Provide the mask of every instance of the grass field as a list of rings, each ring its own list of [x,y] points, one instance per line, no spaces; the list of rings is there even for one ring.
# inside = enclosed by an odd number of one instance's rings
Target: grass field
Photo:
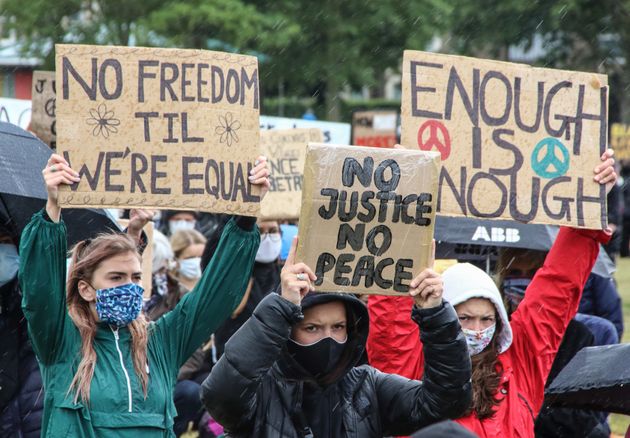
[[[622,259],[618,259],[617,271],[615,276],[618,284],[618,289],[622,299],[623,304],[624,322],[625,329],[623,339],[624,343],[630,342],[630,258],[626,258]],[[623,436],[630,424],[630,417],[621,415],[612,415],[610,419],[611,428],[614,434],[617,434]]]

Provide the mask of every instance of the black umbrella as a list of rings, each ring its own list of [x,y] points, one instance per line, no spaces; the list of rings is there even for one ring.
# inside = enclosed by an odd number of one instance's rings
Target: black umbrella
[[[469,261],[485,261],[488,265],[496,261],[500,247],[511,247],[544,251],[549,251],[559,231],[559,227],[555,226],[538,224],[527,224],[513,221],[501,220],[487,220],[475,218],[436,216],[435,230],[436,254],[436,258],[450,258]],[[615,265],[600,245],[600,251],[593,272],[601,276],[609,278],[614,274]]]
[[[578,352],[574,357],[558,375],[546,391],[547,399],[552,404],[558,406],[567,406],[630,415],[630,368],[627,364],[630,360],[630,344],[619,344],[584,348]]]
[[[17,126],[8,123],[0,122],[0,219],[2,224],[15,235],[16,240],[30,220],[33,214],[45,207],[47,195],[41,170],[45,167],[52,152],[46,145],[31,134]],[[68,227],[68,245],[110,230],[120,231],[118,224],[104,209],[63,209],[62,217]]]

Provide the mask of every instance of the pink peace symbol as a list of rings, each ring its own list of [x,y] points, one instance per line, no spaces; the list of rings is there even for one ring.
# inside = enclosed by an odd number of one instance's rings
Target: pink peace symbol
[[[441,122],[434,120],[428,120],[419,127],[417,139],[420,150],[430,151],[434,149],[434,148],[441,153],[442,160],[446,160],[449,157],[451,149],[451,140],[447,129]],[[429,131],[428,139],[424,140],[426,130]]]

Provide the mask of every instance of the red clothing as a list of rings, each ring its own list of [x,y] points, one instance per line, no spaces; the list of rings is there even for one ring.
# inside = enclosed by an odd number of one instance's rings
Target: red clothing
[[[576,313],[583,288],[599,253],[599,243],[606,243],[611,237],[602,231],[582,230],[563,227],[560,232],[541,269],[537,272],[516,312],[512,315],[511,324],[513,335],[512,345],[498,357],[504,370],[497,397],[501,401],[493,417],[482,421],[473,414],[456,420],[461,424],[481,437],[534,437],[534,422],[543,402],[545,382],[567,326]],[[371,296],[369,300],[370,328],[367,347],[370,364],[383,372],[399,374],[414,379],[422,379],[424,358],[417,325],[409,318],[412,302],[411,298]]]

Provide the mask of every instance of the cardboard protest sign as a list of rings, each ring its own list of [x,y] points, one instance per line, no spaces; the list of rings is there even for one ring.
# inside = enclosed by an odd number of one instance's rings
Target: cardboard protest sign
[[[593,181],[593,172],[607,146],[607,114],[608,96],[607,77],[603,75],[536,68],[525,65],[405,50],[403,62],[401,144],[410,149],[436,150],[441,153],[443,166],[440,172],[437,211],[441,215],[505,219],[529,223],[558,224],[585,228],[602,229],[607,223],[605,187]]]
[[[398,143],[397,136],[397,124],[398,116],[396,111],[379,110],[377,111],[362,111],[353,113],[352,122],[352,130],[353,145],[391,148]]]
[[[56,121],[55,117],[56,93],[55,72],[45,71],[34,71],[32,83],[32,103],[31,124],[30,129],[34,132],[36,136],[53,149],[56,147],[56,129],[55,125]]]
[[[248,175],[259,152],[259,86],[257,58],[251,56],[196,50],[74,45],[56,45],[57,82],[59,90],[57,113],[58,150],[82,176],[81,182],[60,192],[60,204],[65,207],[100,207],[182,209],[256,216],[259,210],[259,188],[248,183]]]
[[[395,149],[381,149],[368,147],[309,144],[304,173],[297,259],[311,267],[317,276],[315,287],[317,291],[391,295],[407,294],[411,280],[427,267],[432,249],[437,183],[440,162],[438,153]]]
[[[261,218],[268,220],[297,219],[300,213],[304,163],[306,155],[306,147],[309,142],[323,143],[323,136],[320,129],[297,129],[261,131],[261,153],[267,157],[270,170],[270,179],[271,187],[261,204]]]
[[[610,144],[615,152],[615,158],[618,160],[626,160],[630,159],[630,125],[618,123],[614,123],[611,125]]]
[[[30,123],[32,102],[30,100],[7,98],[0,97],[0,122],[7,122],[19,126],[24,129],[28,129]]]
[[[153,236],[154,226],[153,222],[148,222],[143,229],[144,232],[147,238],[147,244],[142,254],[142,287],[144,288],[144,292],[143,296],[145,300],[150,299],[152,292],[152,273],[153,251]],[[124,229],[128,228],[129,220],[127,219],[118,219],[119,225]]]

